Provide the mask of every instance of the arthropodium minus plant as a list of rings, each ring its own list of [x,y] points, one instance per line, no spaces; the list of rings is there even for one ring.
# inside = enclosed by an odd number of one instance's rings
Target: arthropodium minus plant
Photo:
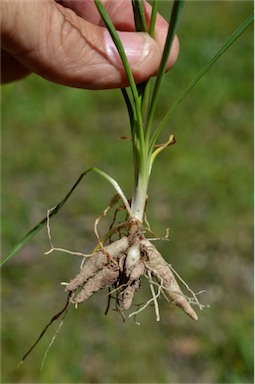
[[[156,279],[159,286],[168,296],[172,302],[182,308],[191,318],[196,320],[197,316],[187,299],[182,292],[169,265],[165,261],[150,241],[145,238],[144,220],[148,186],[154,160],[161,151],[175,141],[173,136],[164,144],[155,149],[156,140],[160,131],[152,133],[152,123],[160,87],[168,58],[175,35],[181,10],[184,4],[183,0],[174,2],[168,32],[162,57],[154,88],[150,98],[149,92],[150,80],[142,84],[136,85],[121,42],[115,29],[100,0],[94,0],[97,8],[113,40],[120,55],[130,86],[130,92],[123,88],[122,92],[125,99],[130,120],[134,165],[134,188],[130,205],[118,185],[114,187],[122,199],[128,214],[128,219],[121,229],[117,228],[113,229],[121,234],[121,239],[106,246],[101,242],[101,249],[90,257],[78,275],[66,286],[66,290],[73,292],[70,301],[76,304],[81,303],[96,291],[106,286],[113,286],[117,295],[116,306],[119,311],[126,310],[131,306],[135,291],[139,289],[141,276],[146,275],[150,272]],[[150,33],[153,37],[157,2],[154,2],[151,21],[148,29],[146,24],[142,1],[132,1],[136,30]],[[154,303],[157,308],[155,294]],[[150,277],[151,287],[153,283]],[[125,237],[123,231],[127,232]]]
[[[153,118],[166,65],[178,24],[184,2],[183,0],[174,0],[166,41],[154,87],[150,93],[150,80],[145,83],[136,85],[123,48],[117,33],[100,0],[94,1],[119,53],[129,81],[130,89],[121,89],[126,103],[130,121],[134,170],[134,185],[132,198],[130,204],[117,183],[107,175],[106,178],[112,183],[123,202],[128,214],[126,222],[114,227],[103,237],[104,241],[108,240],[114,232],[120,233],[121,239],[106,245],[97,236],[100,247],[87,261],[77,276],[67,284],[66,290],[71,292],[70,301],[77,304],[83,301],[100,288],[111,285],[117,295],[116,302],[116,308],[120,311],[129,309],[132,303],[135,291],[139,289],[141,276],[145,275],[149,281],[157,319],[159,321],[159,314],[157,298],[161,292],[166,294],[172,303],[178,306],[194,320],[199,319],[190,304],[198,305],[200,309],[205,308],[198,300],[196,295],[164,259],[151,242],[145,236],[147,228],[144,224],[148,185],[154,160],[161,151],[175,143],[175,139],[172,134],[166,143],[156,146],[157,139],[167,120],[188,92],[209,68],[245,29],[251,22],[253,17],[248,18],[230,38],[223,47],[198,74],[191,84],[187,87],[156,129],[152,130]],[[136,30],[149,33],[153,37],[157,8],[157,0],[153,4],[150,24],[147,28],[142,0],[132,0]],[[176,280],[176,274],[191,294],[190,298],[186,297],[181,290]],[[155,283],[152,279],[152,275],[157,280],[158,293],[156,296],[154,288]],[[140,309],[130,315],[136,314]],[[149,304],[150,299],[145,306]],[[95,232],[97,234],[96,225]]]
[[[135,292],[139,289],[141,277],[145,276],[148,280],[152,296],[144,305],[129,315],[134,316],[152,302],[155,308],[156,320],[160,319],[157,299],[161,293],[169,298],[171,302],[183,309],[192,319],[196,320],[197,316],[190,304],[194,304],[203,309],[195,294],[167,262],[148,238],[152,233],[145,219],[145,212],[147,200],[147,193],[151,172],[155,159],[160,152],[176,142],[172,134],[165,144],[156,145],[159,134],[171,115],[191,89],[203,75],[225,51],[244,31],[253,22],[253,14],[249,16],[186,88],[156,128],[152,129],[153,118],[168,57],[184,3],[183,0],[174,0],[165,46],[155,84],[152,90],[150,81],[136,85],[123,48],[116,31],[100,0],[94,0],[99,12],[114,42],[119,53],[129,81],[130,88],[121,90],[125,100],[129,116],[130,122],[134,170],[134,185],[132,199],[128,200],[118,183],[114,179],[98,168],[91,168],[82,173],[70,190],[57,206],[50,210],[45,218],[29,232],[24,237],[1,263],[1,266],[11,257],[33,236],[43,227],[47,225],[51,248],[49,253],[55,250],[59,250],[85,257],[85,261],[79,273],[68,283],[64,283],[68,292],[68,301],[63,310],[52,319],[35,343],[24,357],[22,362],[37,343],[49,325],[64,312],[70,303],[80,304],[95,292],[104,287],[111,287],[109,298],[115,294],[116,309],[122,313],[130,308]],[[51,238],[49,221],[62,207],[83,178],[92,170],[111,183],[117,193],[108,206],[95,222],[94,228],[98,243],[90,256],[53,247]],[[142,0],[132,0],[136,30],[148,33],[153,37],[158,1],[154,0],[149,26],[147,26],[143,8]],[[107,233],[101,238],[98,233],[97,228],[100,221],[121,199],[122,201],[115,211],[125,209],[127,213],[126,221],[117,225],[112,224]],[[175,275],[182,282],[191,295],[190,299],[185,296],[176,280]],[[116,233],[120,239],[112,240]]]

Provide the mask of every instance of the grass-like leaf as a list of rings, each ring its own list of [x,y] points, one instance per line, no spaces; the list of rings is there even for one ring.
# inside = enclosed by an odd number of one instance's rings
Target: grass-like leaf
[[[162,129],[165,125],[173,113],[192,89],[202,77],[234,42],[235,42],[254,21],[254,11],[236,30],[216,53],[202,69],[198,73],[195,77],[190,83],[184,90],[176,101],[173,105],[169,110],[160,123],[155,131],[151,141],[150,151],[152,152],[158,136]]]
[[[140,111],[141,103],[141,99],[139,96],[137,88],[130,66],[124,50],[123,46],[116,30],[110,18],[102,4],[100,0],[95,0],[95,3],[103,21],[104,21],[108,31],[109,32],[118,51],[124,67],[129,83],[133,97],[134,104],[135,108],[134,107],[133,113],[135,124],[135,130],[133,131],[137,136],[140,144],[139,148],[140,152],[140,157],[143,158],[145,157],[144,150],[144,141],[143,130],[142,117]],[[132,140],[135,140],[134,136]]]
[[[107,28],[118,51],[124,67],[130,86],[135,102],[138,98],[138,95],[136,87],[136,84],[125,53],[123,46],[114,26],[109,16],[106,11],[101,2],[101,0],[95,0],[95,3],[100,14],[102,19],[104,22]]]
[[[100,0],[95,0],[96,5],[107,28],[112,37],[121,58],[129,81],[134,103],[133,104],[126,89],[122,90],[130,118],[131,129],[133,141],[134,160],[135,170],[135,179],[138,180],[138,174],[141,170],[141,160],[148,159],[152,156],[150,165],[158,153],[170,144],[170,139],[159,149],[153,153],[155,144],[158,136],[162,129],[173,113],[194,86],[221,56],[252,23],[254,19],[254,13],[251,14],[230,37],[223,46],[203,68],[199,72],[189,85],[185,89],[164,117],[150,139],[150,130],[153,117],[166,64],[176,31],[180,15],[184,2],[183,0],[175,0],[171,16],[169,29],[162,59],[152,96],[146,130],[146,136],[147,144],[150,143],[149,152],[145,151],[144,133],[143,128],[141,108],[141,100],[145,95],[140,91],[135,83],[132,73],[121,42],[115,29]],[[84,176],[93,170],[110,182],[122,199],[129,214],[131,213],[129,204],[125,196],[116,181],[99,169],[92,167],[81,174],[75,183],[66,195],[50,213],[50,217],[55,216],[69,198]],[[4,259],[0,263],[0,267],[21,249],[27,242],[47,224],[47,217],[45,217],[21,239]],[[133,5],[136,13],[136,22],[137,28],[145,28],[144,24],[145,20],[141,0],[133,1]],[[153,35],[156,17],[157,0],[153,6],[149,33]],[[146,190],[149,174],[143,187],[143,194],[146,195]],[[144,91],[149,89],[145,86]]]
[[[147,32],[147,28],[145,16],[143,7],[143,3],[142,0],[132,0],[132,4],[134,17],[136,29],[137,32]]]
[[[4,265],[9,259],[13,256],[32,238],[47,224],[47,220],[52,217],[56,215],[72,194],[78,185],[84,177],[89,173],[93,171],[95,172],[112,184],[112,185],[121,198],[125,206],[128,213],[130,214],[130,207],[128,202],[122,190],[117,182],[111,177],[107,174],[101,170],[95,167],[92,167],[82,173],[74,184],[63,199],[57,204],[58,205],[51,210],[48,216],[43,219],[34,227],[20,240],[3,260],[0,261],[0,266]]]
[[[149,33],[152,38],[154,36],[154,32],[156,20],[158,5],[158,0],[157,0],[153,1],[151,16],[149,29]]]
[[[149,107],[147,123],[146,128],[146,135],[147,141],[149,140],[151,127],[155,111],[159,96],[159,92],[161,87],[163,76],[165,72],[167,62],[176,33],[179,21],[184,4],[184,0],[175,0],[173,6],[170,19],[168,31],[163,53],[155,84],[152,95],[150,107]]]
[[[0,265],[1,266],[3,265],[22,248],[28,241],[32,238],[46,225],[47,221],[47,216],[43,219],[26,234],[13,248],[8,254],[6,257],[1,260]],[[92,170],[88,168],[88,170],[82,173],[63,199],[59,202],[57,206],[52,209],[48,217],[52,217],[56,215],[69,198],[75,189],[86,174]]]

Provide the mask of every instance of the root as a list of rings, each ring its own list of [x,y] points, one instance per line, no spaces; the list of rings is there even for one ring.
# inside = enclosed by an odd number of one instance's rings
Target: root
[[[178,306],[188,315],[193,319],[197,320],[198,318],[195,312],[192,308],[185,296],[182,292],[179,285],[176,280],[172,271],[169,266],[157,250],[151,243],[148,239],[144,239],[141,245],[144,253],[147,260],[145,262],[146,268],[149,269],[158,281],[159,283],[163,280],[163,288],[165,292],[172,302],[174,304]]]
[[[153,289],[153,291],[152,298],[147,301],[146,304],[141,307],[137,310],[133,312],[129,315],[129,318],[133,317],[131,316],[136,316],[137,314],[141,312],[146,308],[153,302],[154,302],[155,311],[156,313],[156,318],[158,322],[160,318],[159,315],[159,311],[158,307],[157,298],[160,296],[161,290],[162,287],[160,286],[159,285],[157,294],[155,294],[154,287]],[[153,286],[154,285],[150,283],[150,287],[153,287]],[[155,304],[156,302],[156,306]]]
[[[152,273],[159,282],[163,281],[163,288],[165,292],[174,305],[178,306],[189,316],[194,320],[198,319],[197,315],[193,309],[190,304],[190,300],[186,298],[176,280],[172,271],[172,267],[169,266],[155,247],[151,244],[149,240],[145,239],[142,244],[143,250],[147,256],[148,260],[145,262],[146,266]],[[190,288],[188,289],[192,292],[193,298],[197,296],[195,294]],[[200,305],[200,309],[202,309],[203,305]],[[185,282],[185,286],[188,287],[186,283]],[[184,281],[181,279],[182,283]]]
[[[49,344],[44,354],[43,361],[42,359],[40,370],[42,371],[44,367],[45,361],[47,357],[49,351],[55,341],[56,338],[58,334],[61,329],[64,322],[65,317],[66,313],[65,314],[62,319],[58,327]]]
[[[114,264],[109,264],[100,270],[97,274],[90,278],[88,280],[80,292],[76,295],[71,297],[71,302],[77,304],[78,304],[84,301],[88,298],[94,293],[105,287],[112,285],[116,282],[119,275],[119,271]]]
[[[91,278],[95,276],[101,270],[108,265],[109,261],[108,257],[102,249],[96,252],[86,260],[84,266],[74,279],[70,281],[66,288],[67,291],[74,291],[79,287],[84,284]],[[111,255],[111,258],[118,262],[121,257],[125,252],[128,247],[128,237],[122,237],[122,238],[109,245],[105,247],[106,251]]]
[[[149,283],[153,299],[155,311],[156,317],[156,321],[160,321],[159,305],[158,304],[157,297],[158,297],[155,293],[154,286],[152,280],[151,271],[147,271],[149,279]],[[159,286],[159,290],[158,292],[160,295],[161,287],[162,286]]]
[[[50,250],[45,252],[44,254],[47,255],[53,252],[54,251],[59,251],[65,253],[66,253],[77,256],[81,256],[85,258],[90,256],[90,254],[86,254],[79,252],[70,251],[66,249],[57,247],[56,248],[53,244],[51,233],[50,224],[50,214],[55,208],[55,207],[48,210],[47,211],[47,231],[48,237],[50,244]]]
[[[186,296],[185,296],[187,300],[188,300],[190,304],[197,305],[199,308],[201,310],[209,306],[205,305],[204,305],[200,303],[197,297],[200,294],[205,292],[204,290],[196,293],[192,290],[189,286],[181,277],[171,265],[167,263],[167,264],[172,271],[182,283],[186,288],[192,295],[192,297],[190,298]]]
[[[117,193],[112,199],[109,205],[95,221],[94,226],[94,232],[98,242],[101,248],[104,252],[109,258],[112,262],[116,262],[112,259],[110,254],[108,252],[104,246],[103,242],[100,237],[98,230],[98,226],[103,217],[105,217],[109,210],[119,201],[120,197]]]
[[[153,240],[168,240],[169,232],[167,228],[165,238],[160,238],[153,233],[149,227],[143,227],[141,223],[134,219],[130,218],[115,227],[116,216],[119,211],[126,208],[122,205],[116,208],[110,229],[101,240],[98,230],[98,226],[103,217],[105,217],[109,210],[118,203],[120,196],[115,195],[108,206],[95,221],[94,230],[98,243],[92,254],[86,254],[79,252],[74,252],[61,248],[54,247],[52,240],[50,225],[50,215],[52,210],[48,210],[47,215],[47,228],[48,236],[51,248],[46,254],[56,251],[61,251],[66,253],[83,257],[79,273],[68,283],[61,283],[65,286],[65,290],[69,292],[69,302],[74,304],[76,307],[90,297],[96,292],[106,287],[109,287],[109,300],[107,308],[108,313],[113,291],[117,293],[114,298],[116,303],[115,309],[124,317],[123,311],[127,311],[131,307],[136,293],[139,289],[141,284],[141,277],[144,276],[148,279],[152,297],[141,307],[129,315],[129,317],[134,317],[152,303],[154,304],[156,321],[160,321],[160,314],[159,310],[158,299],[161,293],[174,304],[179,307],[189,316],[194,320],[198,319],[197,315],[191,305],[197,305],[201,311],[206,307],[199,302],[197,296],[171,265],[167,263],[155,247],[151,242]],[[187,297],[182,291],[175,277],[175,275],[191,295],[191,297]],[[106,240],[111,240],[111,236],[118,231],[120,239],[105,245]],[[152,239],[148,239],[143,236],[147,232],[154,236]],[[124,235],[124,229],[127,236]],[[157,291],[154,289],[157,285]]]
[[[151,276],[151,272],[149,271],[147,271],[149,280],[150,288],[151,288],[152,298],[147,301],[143,306],[139,308],[135,311],[129,314],[131,315],[127,316],[130,318],[137,315],[137,314],[141,312],[146,308],[153,302],[154,304],[155,311],[156,317],[156,321],[160,321],[159,308],[157,299],[159,298],[161,292],[162,286],[157,284],[158,286],[158,290],[157,295],[155,292],[152,279]]]
[[[121,306],[123,310],[128,310],[132,304],[135,292],[135,291],[139,290],[140,286],[140,282],[139,280],[135,280],[126,288],[123,290],[122,295],[122,304]]]
[[[86,259],[83,267],[79,273],[66,286],[66,290],[71,292],[71,296],[70,301],[76,305],[81,303],[87,299],[94,293],[105,287],[112,287],[109,294],[112,298],[112,293],[116,292],[116,310],[122,313],[131,307],[136,291],[140,290],[141,278],[143,275],[148,279],[152,297],[141,307],[136,311],[132,312],[129,317],[135,316],[142,311],[152,303],[154,304],[156,321],[160,321],[160,317],[158,299],[161,293],[169,299],[174,304],[179,307],[194,320],[198,319],[197,315],[190,305],[197,305],[201,311],[206,307],[198,301],[197,296],[173,268],[164,259],[152,243],[143,236],[139,223],[131,223],[132,230],[128,236],[124,236],[120,239],[103,248],[96,252]],[[185,287],[193,296],[187,297],[182,291],[174,275],[183,283]],[[157,291],[155,291],[155,286],[157,286]]]

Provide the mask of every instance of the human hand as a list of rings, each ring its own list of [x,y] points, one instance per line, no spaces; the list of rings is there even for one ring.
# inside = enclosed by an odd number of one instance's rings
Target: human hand
[[[99,14],[93,0],[66,0],[57,2],[53,0],[1,0],[2,83],[6,83],[23,77],[29,73],[33,72],[50,81],[77,88],[96,89],[118,88],[128,86],[128,82],[120,58],[108,32],[103,25]],[[155,75],[159,66],[168,26],[167,22],[158,14],[156,25],[154,39],[145,33],[135,32],[131,0],[103,0],[103,4],[117,29],[128,59],[136,82],[140,83]],[[178,56],[179,48],[178,40],[176,36],[168,61],[167,69],[173,66]],[[149,20],[151,6],[145,1],[145,11],[147,20]]]

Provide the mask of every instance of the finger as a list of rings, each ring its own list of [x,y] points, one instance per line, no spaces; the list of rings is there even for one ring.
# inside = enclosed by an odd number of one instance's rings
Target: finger
[[[116,29],[123,31],[135,31],[135,26],[133,13],[132,6],[132,2],[129,0],[103,0],[102,3],[107,12],[111,19]],[[102,19],[93,0],[59,0],[58,2],[64,6],[69,8],[73,10],[76,14],[80,16],[86,20],[96,25],[100,26],[104,26]]]
[[[119,0],[115,1],[111,0],[102,0],[102,3],[115,27],[119,31],[135,31],[136,29],[134,20],[132,2],[129,0]],[[105,26],[93,0],[61,0],[60,3],[64,6],[74,10],[77,15],[92,23],[101,26]],[[163,49],[168,28],[168,24],[164,18],[159,13],[157,14],[154,37],[161,51]],[[166,70],[170,69],[174,64],[177,58],[179,51],[179,42],[176,36],[172,51],[167,64]],[[147,1],[143,1],[143,4],[147,26],[149,27],[152,9],[152,6]]]
[[[18,80],[26,76],[31,72],[12,56],[7,52],[5,50],[1,49],[1,83],[3,84]]]
[[[128,86],[127,79],[117,51],[106,29],[90,23],[77,16],[73,11],[49,0],[28,2],[14,1],[2,1],[3,17],[2,47],[9,51],[22,64],[32,71],[51,81],[71,86],[92,89],[102,89]],[[120,36],[132,69],[136,82],[144,81],[156,73],[159,64],[162,42],[157,43],[146,34],[127,32],[120,32]],[[13,9],[15,9],[15,25],[13,21]],[[172,57],[177,56],[173,53]]]

